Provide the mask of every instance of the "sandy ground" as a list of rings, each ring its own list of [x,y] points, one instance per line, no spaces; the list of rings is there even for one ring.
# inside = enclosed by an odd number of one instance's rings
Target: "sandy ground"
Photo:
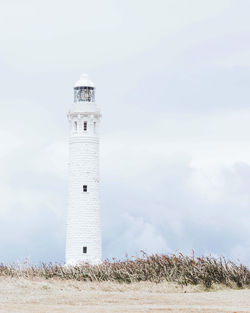
[[[183,312],[187,313],[198,312],[250,312],[250,290],[233,290],[225,289],[221,290],[220,286],[215,287],[214,291],[207,292],[201,289],[204,287],[187,287],[183,288],[174,284],[165,283],[157,284],[145,282],[128,285],[107,282],[103,283],[98,283],[94,282],[90,283],[70,281],[48,280],[37,279],[31,280],[26,279],[0,278],[0,312],[9,313],[50,313],[54,312],[67,313],[116,313],[131,312],[135,313],[140,312]]]

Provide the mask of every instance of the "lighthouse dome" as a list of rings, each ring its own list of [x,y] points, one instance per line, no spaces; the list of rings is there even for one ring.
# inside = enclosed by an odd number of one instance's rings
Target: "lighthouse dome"
[[[93,83],[89,78],[87,74],[82,74],[80,77],[80,78],[76,83],[74,87],[94,87],[94,84]]]

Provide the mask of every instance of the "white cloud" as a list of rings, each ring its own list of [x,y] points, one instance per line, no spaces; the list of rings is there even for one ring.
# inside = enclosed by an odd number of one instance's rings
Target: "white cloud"
[[[66,140],[64,141],[66,142],[56,142],[52,143],[47,146],[45,146],[41,152],[39,154],[32,165],[34,168],[34,172],[37,172],[41,174],[46,175],[58,177],[62,179],[66,179],[68,171],[67,172],[68,156],[68,146]]]
[[[226,67],[230,68],[237,67],[249,67],[250,65],[250,52],[248,51],[239,51],[226,57],[221,60],[220,60],[219,64]]]
[[[130,215],[125,215],[124,219],[128,226],[128,228],[123,235],[123,242],[126,242],[127,244],[128,251],[132,251],[135,253],[142,250],[148,253],[169,253],[170,251],[167,246],[166,239],[159,233],[157,229],[154,225],[144,221],[142,217],[134,217]]]

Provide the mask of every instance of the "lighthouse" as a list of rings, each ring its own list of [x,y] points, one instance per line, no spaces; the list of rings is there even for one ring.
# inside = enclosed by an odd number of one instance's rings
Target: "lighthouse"
[[[99,108],[95,101],[95,87],[93,83],[86,74],[83,74],[74,86],[74,101],[69,110],[68,117],[70,131],[69,138],[69,191],[66,238],[66,264],[70,265],[74,265],[86,262],[93,264],[97,264],[101,262],[101,235],[100,212],[99,179],[99,125],[101,117],[101,113]]]

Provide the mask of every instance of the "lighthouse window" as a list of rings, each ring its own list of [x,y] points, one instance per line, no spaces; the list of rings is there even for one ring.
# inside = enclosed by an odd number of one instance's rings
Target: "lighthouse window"
[[[77,122],[75,120],[74,125],[74,131],[77,131]]]
[[[95,102],[95,88],[93,87],[79,86],[74,88],[74,101],[77,102]]]
[[[83,192],[87,192],[87,185],[83,185]]]
[[[87,123],[88,122],[84,121],[84,131],[87,131]]]
[[[87,247],[84,246],[83,249],[83,253],[87,253]]]

